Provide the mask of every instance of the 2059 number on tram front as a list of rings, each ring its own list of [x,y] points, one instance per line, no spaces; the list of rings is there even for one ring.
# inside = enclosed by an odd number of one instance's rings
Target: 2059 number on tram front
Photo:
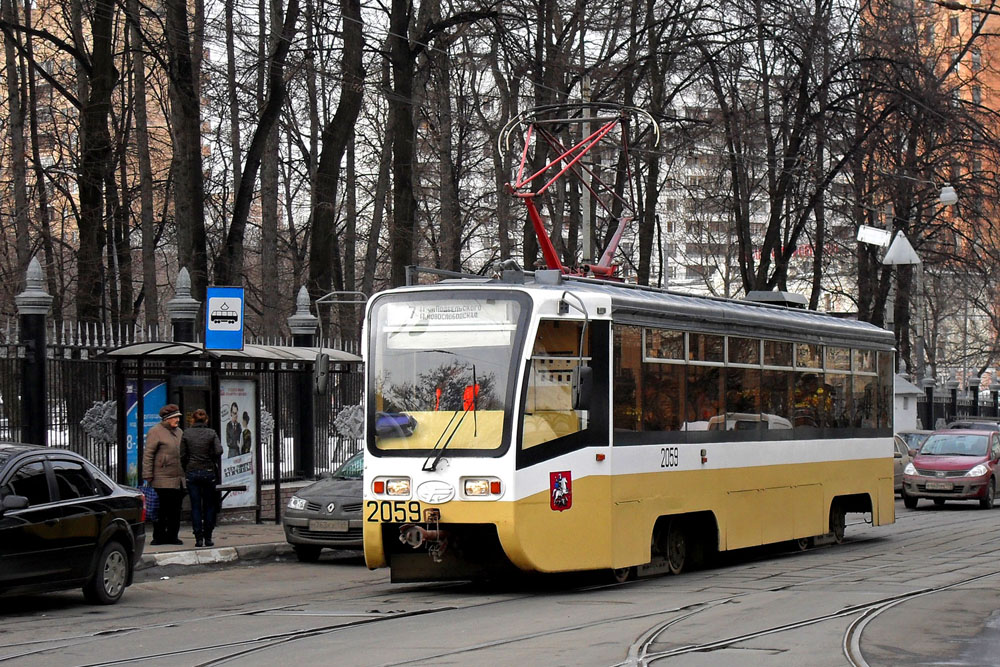
[[[413,500],[409,501],[399,500],[370,500],[365,502],[366,522],[399,523],[416,523],[421,521],[421,511],[420,502]]]

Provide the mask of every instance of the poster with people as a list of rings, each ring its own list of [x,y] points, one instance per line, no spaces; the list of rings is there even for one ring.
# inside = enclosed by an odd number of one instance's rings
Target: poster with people
[[[222,485],[241,484],[246,485],[246,491],[233,491],[224,499],[223,507],[251,507],[257,505],[256,490],[256,482],[258,471],[255,448],[257,417],[256,383],[251,380],[233,380],[221,379],[220,384],[220,408],[221,420],[220,437],[223,449],[222,462]]]

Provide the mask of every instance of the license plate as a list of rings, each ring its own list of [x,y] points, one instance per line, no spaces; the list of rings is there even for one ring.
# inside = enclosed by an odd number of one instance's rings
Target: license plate
[[[936,482],[930,481],[926,483],[926,489],[934,491],[949,491],[953,490],[954,486],[952,482]]]
[[[309,531],[335,532],[347,532],[349,527],[348,520],[309,520]]]

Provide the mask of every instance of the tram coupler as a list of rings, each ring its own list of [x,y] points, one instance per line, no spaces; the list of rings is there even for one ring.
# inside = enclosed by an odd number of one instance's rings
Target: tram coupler
[[[401,525],[399,537],[400,542],[416,549],[426,544],[430,556],[436,562],[440,562],[446,550],[449,535],[448,531],[439,529],[440,510],[434,508],[425,510],[425,519],[428,524],[433,524],[434,528],[426,527],[411,523]]]

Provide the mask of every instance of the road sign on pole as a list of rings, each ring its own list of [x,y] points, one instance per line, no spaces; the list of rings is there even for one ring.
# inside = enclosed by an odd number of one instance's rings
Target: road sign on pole
[[[243,350],[244,345],[244,289],[240,287],[213,287],[206,287],[205,349]]]

